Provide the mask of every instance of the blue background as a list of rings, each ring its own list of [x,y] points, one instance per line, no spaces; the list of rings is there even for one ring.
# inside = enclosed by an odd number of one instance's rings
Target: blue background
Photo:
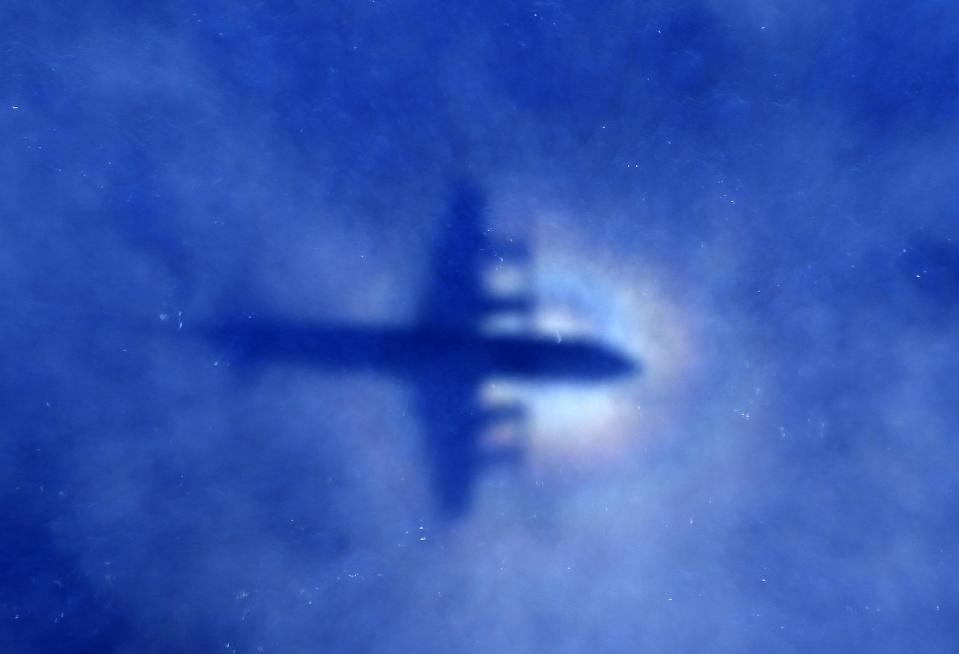
[[[426,2],[116,3],[5,3],[0,12],[0,301],[0,426],[0,650],[7,652],[797,651],[952,652],[959,641],[956,404],[959,247],[956,224],[959,87],[959,8],[947,2],[809,4],[750,0],[731,2]],[[635,344],[645,372],[626,392],[654,418],[618,418],[590,428],[616,452],[543,455],[523,471],[490,473],[469,516],[449,525],[432,515],[415,422],[403,386],[385,377],[270,367],[247,377],[221,363],[222,352],[190,335],[190,326],[226,314],[268,310],[301,318],[401,324],[414,319],[451,176],[467,174],[485,189],[497,229],[529,237],[539,262],[555,257],[594,280],[579,307],[601,336]],[[624,325],[602,313],[608,298],[634,317]],[[563,300],[572,283],[545,278],[540,287]],[[538,452],[560,450],[539,427]]]

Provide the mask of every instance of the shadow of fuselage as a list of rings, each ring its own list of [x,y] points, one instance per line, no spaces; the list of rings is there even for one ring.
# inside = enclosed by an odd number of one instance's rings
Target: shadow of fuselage
[[[332,371],[375,371],[408,378],[411,383],[425,376],[437,376],[452,381],[463,377],[473,380],[496,376],[539,381],[579,382],[602,381],[636,372],[637,364],[624,355],[590,340],[572,339],[558,342],[554,338],[536,335],[487,335],[465,332],[460,333],[427,327],[400,328],[353,327],[330,324],[250,321],[221,326],[210,332],[216,339],[229,344],[239,363],[250,364],[281,360],[318,367]]]

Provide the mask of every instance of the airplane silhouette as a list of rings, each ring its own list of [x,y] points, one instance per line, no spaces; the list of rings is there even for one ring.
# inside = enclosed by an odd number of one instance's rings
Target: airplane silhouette
[[[560,340],[535,333],[489,333],[480,327],[487,318],[503,313],[530,314],[534,304],[528,296],[495,297],[484,286],[482,272],[491,261],[502,261],[502,255],[523,256],[523,249],[512,246],[500,250],[479,227],[484,199],[469,181],[454,184],[452,199],[432,260],[431,281],[416,324],[403,328],[253,318],[214,326],[206,335],[230,346],[242,362],[288,361],[334,370],[372,370],[397,376],[413,387],[425,437],[425,449],[432,475],[432,489],[440,509],[451,518],[468,511],[475,479],[488,464],[498,461],[521,461],[525,446],[516,442],[493,446],[483,440],[484,431],[500,421],[522,419],[525,410],[518,404],[484,406],[477,397],[483,381],[493,376],[521,380],[579,382],[597,382],[637,372],[639,366],[625,355],[586,339]]]

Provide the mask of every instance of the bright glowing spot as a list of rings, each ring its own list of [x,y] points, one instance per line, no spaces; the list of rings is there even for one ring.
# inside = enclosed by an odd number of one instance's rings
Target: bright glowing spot
[[[527,285],[537,304],[530,315],[502,317],[496,327],[508,330],[522,326],[555,338],[556,342],[583,337],[626,354],[640,364],[640,374],[607,383],[553,384],[496,380],[484,393],[483,401],[491,404],[516,403],[526,407],[530,462],[542,471],[557,467],[586,471],[599,465],[613,464],[628,454],[643,451],[664,429],[694,367],[690,324],[697,322],[677,304],[657,281],[657,271],[627,266],[587,253],[573,252],[561,244],[537,244],[536,252],[542,253],[531,269]],[[521,275],[510,271],[510,292],[515,292]]]

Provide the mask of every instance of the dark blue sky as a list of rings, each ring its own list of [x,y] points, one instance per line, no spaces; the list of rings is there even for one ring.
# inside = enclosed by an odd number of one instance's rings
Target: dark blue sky
[[[945,2],[851,3],[816,8],[776,2],[373,2],[221,3],[7,3],[0,11],[0,299],[0,399],[0,652],[337,651],[953,652],[959,637],[957,418],[959,243],[956,217],[959,121],[959,8]],[[498,468],[482,478],[470,514],[451,525],[433,513],[410,390],[390,377],[277,365],[239,373],[219,347],[194,336],[193,327],[224,317],[266,312],[305,320],[405,323],[415,319],[452,180],[466,176],[484,190],[490,232],[530,243],[539,327],[558,337],[583,330],[642,359],[643,376],[601,390],[490,387],[531,407],[531,457],[521,469]]]

